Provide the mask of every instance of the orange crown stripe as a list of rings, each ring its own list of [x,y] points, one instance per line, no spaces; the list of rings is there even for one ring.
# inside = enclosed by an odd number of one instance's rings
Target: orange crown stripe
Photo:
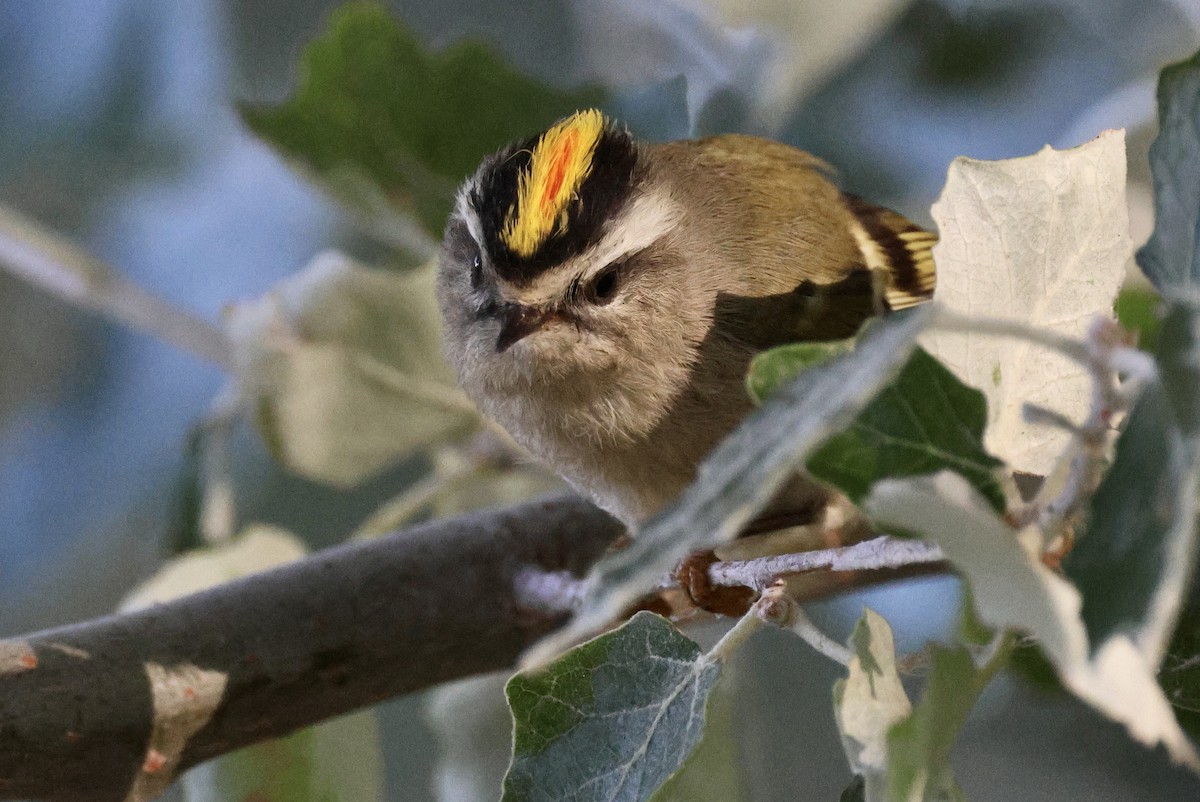
[[[566,228],[568,217],[568,205],[590,173],[596,146],[608,123],[600,112],[594,109],[579,112],[555,124],[542,135],[532,152],[529,165],[519,178],[517,198],[509,212],[501,235],[504,242],[517,256],[530,257],[555,232]]]

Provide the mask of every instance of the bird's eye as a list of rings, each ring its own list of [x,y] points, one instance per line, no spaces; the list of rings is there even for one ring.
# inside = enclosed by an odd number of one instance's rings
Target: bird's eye
[[[473,289],[478,289],[482,282],[482,259],[480,254],[476,253],[473,257],[471,269],[471,285]]]
[[[588,296],[591,302],[598,305],[603,305],[612,301],[615,297],[618,289],[619,265],[610,265],[598,274],[591,284]]]

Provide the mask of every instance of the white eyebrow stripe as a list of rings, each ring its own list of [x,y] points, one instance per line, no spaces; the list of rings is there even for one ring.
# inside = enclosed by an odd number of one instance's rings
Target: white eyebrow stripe
[[[648,247],[671,231],[681,219],[681,210],[677,203],[663,192],[642,194],[634,199],[599,243],[571,260],[567,270],[553,270],[539,277],[534,286],[506,294],[523,303],[537,305],[553,303],[565,295],[573,281],[577,278],[587,281],[615,261]],[[581,264],[586,269],[581,273],[577,271]]]
[[[486,252],[483,241],[482,228],[478,215],[468,199],[475,186],[473,179],[462,186],[456,196],[455,213],[465,222],[468,232],[475,243],[481,254]]]
[[[581,260],[591,268],[584,275],[590,277],[618,259],[644,249],[664,236],[678,224],[681,214],[678,205],[664,193],[657,192],[640,195],[627,208],[625,213],[598,245],[584,253]]]

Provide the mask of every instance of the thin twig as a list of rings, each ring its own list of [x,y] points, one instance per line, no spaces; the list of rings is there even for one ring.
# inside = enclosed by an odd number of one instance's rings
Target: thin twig
[[[1113,320],[1099,315],[1089,326],[1086,339],[1079,340],[1016,321],[965,315],[940,307],[931,324],[936,328],[948,331],[1015,337],[1055,350],[1080,363],[1087,371],[1091,380],[1091,404],[1085,420],[1077,425],[1058,413],[1038,407],[1025,406],[1025,419],[1065,429],[1073,436],[1060,461],[1063,482],[1045,482],[1042,491],[1026,508],[1013,510],[1009,517],[1018,527],[1036,522],[1041,530],[1044,543],[1051,544],[1067,533],[1073,518],[1099,483],[1108,464],[1108,447],[1114,419],[1129,408],[1141,385],[1155,376],[1157,369],[1153,358],[1130,345],[1125,331]]]
[[[850,650],[836,641],[814,624],[794,598],[791,597],[784,582],[777,582],[763,591],[763,595],[752,608],[750,614],[778,627],[790,630],[821,654],[844,666],[848,666],[853,656]]]
[[[882,569],[893,569],[916,565],[939,563],[945,559],[939,547],[924,542],[884,536],[850,546],[736,561],[716,562],[708,568],[710,583],[720,586],[743,586],[763,590],[780,577],[823,569],[839,572],[867,571]]]
[[[1007,655],[1007,651],[1011,650],[1015,641],[1015,637],[1009,630],[1000,630],[995,633],[991,641],[973,655],[973,661],[977,669],[984,672],[992,671],[994,666],[1003,662]]]
[[[369,377],[386,385],[400,395],[416,398],[426,403],[437,406],[448,412],[466,415],[476,419],[479,415],[479,410],[462,391],[451,385],[422,376],[406,373],[394,366],[374,358],[361,358],[358,363],[359,369]]]
[[[229,369],[233,362],[229,343],[223,331],[217,326],[148,292],[107,265],[66,240],[10,209],[0,206],[0,267],[74,306],[99,313],[115,321],[153,335],[199,357]]]

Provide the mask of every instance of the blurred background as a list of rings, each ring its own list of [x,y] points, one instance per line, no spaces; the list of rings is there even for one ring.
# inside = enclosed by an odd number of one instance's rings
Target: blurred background
[[[651,139],[739,130],[768,135],[812,151],[839,168],[845,187],[924,221],[955,155],[997,159],[1079,144],[1106,128],[1128,128],[1131,219],[1138,244],[1149,234],[1152,213],[1146,152],[1154,133],[1154,83],[1159,67],[1189,55],[1200,45],[1200,0],[657,0],[534,0],[497,5],[493,0],[414,0],[386,5],[434,50],[469,37],[486,41],[519,71],[561,91],[599,84],[636,133]],[[321,33],[336,2],[321,0],[4,0],[0,16],[0,201],[75,241],[154,293],[215,322],[229,302],[257,298],[329,247],[369,253],[361,229],[241,124],[234,102],[280,102],[294,87],[302,47]],[[0,636],[107,613],[172,556],[195,545],[193,433],[223,386],[220,370],[176,348],[78,310],[0,269]],[[959,779],[972,800],[1195,799],[1200,783],[1127,741],[1122,731],[1062,696],[1036,690],[1024,680],[1004,679],[982,699],[955,754]],[[749,799],[836,799],[848,778],[830,710],[829,689],[837,668],[793,640],[770,633],[741,660],[735,721]],[[423,697],[385,704],[350,726],[372,783],[335,799],[489,799],[503,769],[508,725],[495,681],[481,681],[437,699],[444,749],[436,751]],[[429,454],[408,456],[350,490],[303,478],[278,466],[250,427],[237,427],[232,459],[239,522],[268,522],[292,531],[314,548],[344,540],[378,506],[428,470]],[[826,604],[812,612],[841,636],[866,602],[888,616],[908,650],[951,627],[958,592],[954,580],[927,580]],[[447,741],[448,729],[475,730],[484,735]],[[192,782],[189,799],[204,799],[204,782]]]

